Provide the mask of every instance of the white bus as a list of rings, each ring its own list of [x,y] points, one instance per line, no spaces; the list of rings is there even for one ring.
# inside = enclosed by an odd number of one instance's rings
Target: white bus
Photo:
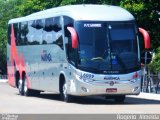
[[[19,94],[28,96],[34,93],[39,93],[42,91],[48,91],[60,94],[62,99],[67,102],[71,101],[74,96],[86,96],[95,95],[106,96],[106,98],[112,98],[117,102],[123,102],[125,99],[125,95],[137,95],[140,93],[141,73],[140,50],[139,46],[138,29],[135,22],[135,18],[127,11],[117,6],[101,5],[69,5],[67,6],[63,6],[42,11],[20,18],[11,19],[8,24],[7,60],[8,78],[10,85],[19,89]],[[147,50],[150,46],[148,33],[144,29],[140,28],[140,32],[144,35],[145,41],[145,47]]]

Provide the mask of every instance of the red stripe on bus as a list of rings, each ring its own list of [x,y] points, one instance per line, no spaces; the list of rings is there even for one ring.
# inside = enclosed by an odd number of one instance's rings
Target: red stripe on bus
[[[29,88],[31,88],[31,86],[28,76],[26,72],[25,63],[23,55],[21,53],[20,57],[20,61],[21,65],[20,64],[21,69],[20,67],[21,72],[21,74],[24,70],[26,74],[27,86]]]
[[[16,42],[14,41],[16,41],[14,31],[14,27],[12,23],[11,34],[11,42],[10,57],[10,67],[8,67],[8,77],[9,83],[10,85],[15,87],[15,72],[16,72],[14,67],[16,67],[16,70],[18,70],[20,74],[20,79],[22,79],[22,72],[24,71],[26,73],[24,58],[23,55],[20,55],[20,59],[18,59],[18,54],[16,46]],[[28,78],[27,74],[26,74],[26,78],[28,85],[27,83],[28,87],[28,88],[32,87],[30,86],[30,82]]]

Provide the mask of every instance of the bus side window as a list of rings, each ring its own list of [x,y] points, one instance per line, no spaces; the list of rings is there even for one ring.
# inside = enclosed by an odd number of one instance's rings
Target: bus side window
[[[14,32],[16,45],[18,46],[19,44],[18,31],[19,31],[18,24],[19,23],[15,23],[13,24],[14,28]]]
[[[37,20],[31,21],[29,21],[28,25],[29,23],[28,28],[29,32],[28,35],[29,33],[28,38],[29,36],[28,40],[30,45],[40,45],[42,42],[42,35],[43,31],[42,33],[43,29],[43,20],[41,19]]]
[[[20,39],[20,45],[27,45],[28,43],[27,35],[29,31],[28,28],[28,22],[23,22],[18,25],[20,26],[19,29],[20,27],[19,32],[18,38]]]
[[[35,28],[38,30],[43,28],[43,22],[41,18],[40,20],[36,20],[36,24]]]
[[[42,44],[52,44],[53,42],[54,40],[55,42],[55,36],[54,38],[55,33],[53,32],[54,20],[53,18],[47,18],[45,19],[44,20],[43,36],[43,39]]]
[[[69,62],[74,65],[75,65],[75,57],[76,53],[75,49],[72,48],[71,37],[71,35],[67,28],[68,26],[72,27],[73,25],[73,19],[70,18],[66,16],[64,16],[64,26],[65,40],[67,43],[65,44],[67,57]]]
[[[46,19],[45,20],[44,30],[47,32],[49,32],[53,31],[53,25],[54,27],[53,21],[54,23],[53,18],[48,18]]]
[[[56,36],[56,41],[52,43],[59,45],[58,46],[63,50],[64,50],[63,46],[63,42],[62,31],[62,27],[61,23],[60,19],[61,21],[60,17],[55,17],[54,19],[54,23],[53,30],[56,34],[57,38]]]
[[[43,36],[43,41],[44,41],[46,42],[44,43],[50,44],[54,44],[58,45],[63,51],[63,43],[62,32],[62,28],[60,22],[61,18],[60,20],[60,17],[51,17],[53,18],[49,18],[45,19],[45,23],[44,27],[43,31],[44,29]],[[42,43],[43,44],[44,42]]]
[[[8,27],[8,44],[11,45],[11,24],[9,24]]]

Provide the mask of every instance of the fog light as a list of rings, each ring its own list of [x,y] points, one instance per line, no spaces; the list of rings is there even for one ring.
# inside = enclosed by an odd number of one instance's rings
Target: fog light
[[[84,87],[81,87],[81,88],[84,92],[88,92],[88,89]]]
[[[137,79],[133,79],[129,81],[132,83],[136,83],[137,81]]]
[[[133,90],[133,92],[137,91],[139,88],[140,87],[135,87]]]

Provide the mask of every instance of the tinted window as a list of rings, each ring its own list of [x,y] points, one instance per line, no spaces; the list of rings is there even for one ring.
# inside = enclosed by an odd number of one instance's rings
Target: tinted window
[[[66,46],[66,51],[68,59],[70,63],[75,64],[75,59],[76,53],[75,49],[72,48],[71,35],[67,28],[68,27],[73,27],[73,19],[66,16],[64,16],[64,27],[65,37],[65,41],[68,43],[64,46]]]
[[[19,45],[19,41],[18,43],[19,39],[18,32],[19,32],[18,23],[15,23],[13,24],[14,28],[14,33],[15,37],[16,45]]]
[[[111,70],[121,72],[123,73],[127,71],[134,71],[135,69],[139,69],[140,65],[140,62],[138,58],[138,50],[136,34],[135,24],[131,22],[103,22],[99,21],[95,22],[89,21],[76,21],[75,23],[75,27],[78,34],[79,47],[78,56],[79,60],[78,61],[78,66],[82,69],[86,69],[97,72],[100,71],[109,71]]]
[[[20,26],[19,33],[19,44],[22,45],[27,45],[28,43],[27,35],[28,33],[28,22],[23,22],[18,25]]]
[[[62,32],[61,21],[60,17],[55,17],[53,18],[48,18],[44,20],[45,25],[44,23],[43,39],[42,44],[57,44],[62,50],[63,48],[63,43]]]
[[[53,31],[54,23],[54,19],[52,18],[49,18],[45,19],[45,24],[44,29],[46,32],[50,32]]]
[[[11,24],[9,24],[8,27],[8,44],[11,44]]]
[[[14,25],[14,29],[15,35],[16,45],[33,45],[50,44],[57,44],[62,50],[63,48],[63,41],[62,32],[61,21],[60,17],[55,17],[53,18],[49,18],[37,20],[30,21],[26,22],[16,23]],[[11,25],[9,25],[8,30],[8,42],[10,43]]]
[[[110,31],[111,39],[114,40],[131,40],[135,39],[135,32],[133,28],[134,28],[133,24],[126,24],[120,23],[122,24],[110,24],[109,23],[108,28]]]
[[[28,24],[28,36],[27,34],[28,43],[31,45],[38,45],[42,43],[42,39],[43,27],[43,20],[36,20],[32,21],[29,21]]]

